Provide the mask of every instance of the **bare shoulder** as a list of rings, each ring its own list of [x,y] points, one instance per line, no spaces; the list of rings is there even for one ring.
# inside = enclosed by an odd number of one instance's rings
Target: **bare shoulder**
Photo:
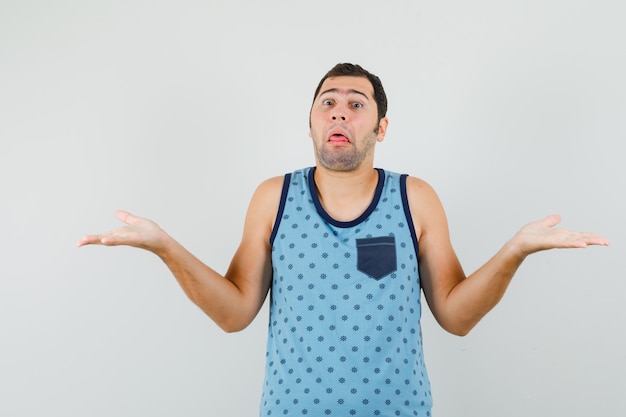
[[[415,177],[407,176],[407,197],[411,214],[418,237],[428,229],[441,223],[446,222],[443,207],[439,198],[436,192],[432,186],[424,180]]]
[[[259,184],[254,193],[250,202],[247,215],[248,223],[262,226],[263,230],[272,229],[280,202],[284,180],[283,176],[276,176],[268,179]]]
[[[278,207],[279,200],[281,195],[284,182],[284,176],[277,176],[267,179],[259,184],[253,196],[253,204],[256,200],[260,204],[265,205],[275,203]]]
[[[419,204],[420,201],[422,204],[432,202],[433,199],[438,201],[437,195],[434,189],[430,184],[425,181],[421,179],[416,177],[408,176],[406,184],[407,186],[407,197],[411,203]]]

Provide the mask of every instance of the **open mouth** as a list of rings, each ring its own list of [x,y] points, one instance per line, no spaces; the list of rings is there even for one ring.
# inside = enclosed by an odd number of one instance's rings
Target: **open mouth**
[[[328,137],[328,142],[337,143],[350,143],[350,140],[345,132],[340,129],[335,129],[330,132],[330,133]]]
[[[349,143],[349,141],[344,135],[338,134],[334,134],[330,136],[329,141],[330,142],[338,142]]]

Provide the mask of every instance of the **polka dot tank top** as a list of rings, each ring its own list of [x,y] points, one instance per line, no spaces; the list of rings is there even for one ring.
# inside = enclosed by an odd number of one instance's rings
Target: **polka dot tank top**
[[[432,405],[430,385],[424,363],[420,322],[421,308],[416,236],[406,199],[406,176],[378,169],[378,183],[372,203],[361,216],[350,222],[337,221],[327,214],[319,201],[313,177],[315,168],[307,168],[286,175],[276,221],[271,235],[273,276],[270,298],[270,317],[266,356],[266,367],[260,416],[368,416],[429,416]]]

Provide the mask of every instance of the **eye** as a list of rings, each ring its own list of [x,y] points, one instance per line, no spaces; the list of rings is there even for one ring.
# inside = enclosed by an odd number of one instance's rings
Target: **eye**
[[[332,105],[333,103],[334,102],[330,99],[326,99],[322,101],[322,104],[325,105]]]
[[[359,102],[353,102],[352,105],[353,108],[362,108],[363,106],[363,104]]]

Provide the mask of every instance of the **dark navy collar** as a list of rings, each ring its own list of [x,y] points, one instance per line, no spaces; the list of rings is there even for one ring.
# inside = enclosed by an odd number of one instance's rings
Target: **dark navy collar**
[[[374,196],[371,203],[361,215],[352,221],[345,222],[336,220],[327,213],[320,202],[314,178],[315,166],[308,169],[308,182],[310,195],[318,213],[321,217],[334,226],[342,228],[347,228],[355,226],[359,224],[369,217],[372,212],[376,209],[382,193],[385,179],[385,173],[383,169],[375,168],[378,173],[378,180]]]

